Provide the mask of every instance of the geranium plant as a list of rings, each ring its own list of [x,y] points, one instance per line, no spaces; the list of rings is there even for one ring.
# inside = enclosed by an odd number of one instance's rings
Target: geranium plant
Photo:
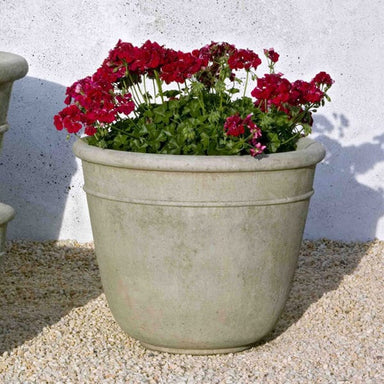
[[[58,130],[66,129],[70,133],[78,133],[84,128],[89,144],[104,148],[127,151],[167,154],[202,155],[237,155],[281,152],[295,150],[298,139],[309,134],[312,126],[312,114],[329,99],[327,92],[334,80],[326,73],[321,71],[309,82],[298,80],[291,82],[275,71],[275,65],[280,56],[272,49],[263,50],[270,72],[259,77],[255,72],[262,62],[259,56],[250,49],[239,49],[228,43],[213,43],[189,52],[174,51],[149,40],[139,47],[119,41],[95,74],[78,81],[67,89],[65,102],[67,106],[55,116],[54,123]],[[256,82],[250,89],[250,81]]]

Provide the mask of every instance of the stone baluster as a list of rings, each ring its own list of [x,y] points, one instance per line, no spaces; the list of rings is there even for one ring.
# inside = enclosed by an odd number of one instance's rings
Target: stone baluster
[[[28,65],[26,60],[21,56],[10,53],[0,51],[0,151],[1,149],[2,141],[4,133],[10,128],[7,121],[7,115],[13,83],[14,81],[23,77],[28,73]],[[15,213],[14,209],[10,206],[0,202],[0,256],[4,253],[6,234],[7,223],[14,218]]]

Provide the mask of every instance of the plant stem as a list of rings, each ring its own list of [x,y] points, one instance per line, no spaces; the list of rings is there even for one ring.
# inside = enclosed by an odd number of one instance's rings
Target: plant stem
[[[243,97],[247,96],[246,95],[246,90],[248,85],[249,77],[249,70],[247,70],[246,73],[246,79],[244,87]]]
[[[134,102],[137,106],[140,105],[140,101],[137,96],[136,91],[134,88],[135,87],[131,87],[132,89],[132,93],[131,91],[132,98]]]
[[[203,94],[200,90],[198,97],[199,103],[202,109],[203,115],[207,114],[206,113],[204,99]]]
[[[163,91],[162,90],[161,80],[160,80],[158,72],[155,69],[154,71],[155,77],[158,88],[159,93],[161,98],[162,103],[164,103]]]
[[[189,88],[187,84],[187,79],[185,79],[184,84],[184,92],[188,93],[186,94],[189,95],[191,94],[189,90]]]
[[[157,100],[156,93],[156,87],[154,78],[152,78],[153,87],[154,97],[154,101],[156,104],[156,98]]]
[[[302,111],[297,115],[296,116],[292,123],[292,128],[294,128],[299,121],[300,123],[300,121],[305,115],[313,106],[313,104],[311,104],[308,106]]]
[[[143,79],[144,93],[145,91],[144,96],[144,101],[145,101],[147,105],[149,105],[148,92],[147,94],[146,83],[146,79],[145,75],[143,75]]]
[[[132,85],[129,87],[126,88],[132,88],[132,95],[136,102],[138,106],[139,105],[141,104],[140,97],[139,93],[134,84],[131,74],[128,71],[128,75],[130,82],[131,80]],[[144,101],[144,98],[139,87],[139,91]]]
[[[280,146],[284,145],[296,138],[298,135],[299,137],[301,133],[300,131],[298,132],[287,140],[281,143]]]

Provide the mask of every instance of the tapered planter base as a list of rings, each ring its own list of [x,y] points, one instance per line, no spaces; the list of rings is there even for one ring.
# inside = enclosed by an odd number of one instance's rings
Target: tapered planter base
[[[207,355],[224,354],[240,352],[251,348],[254,344],[243,346],[231,348],[209,349],[185,349],[171,348],[159,346],[154,345],[139,341],[144,348],[152,350],[161,352],[165,352],[173,354],[179,354],[202,355]]]
[[[0,203],[0,256],[4,255],[5,250],[6,236],[6,231],[8,222],[10,221],[14,218],[15,214],[15,213],[14,209],[10,206],[2,203]]]

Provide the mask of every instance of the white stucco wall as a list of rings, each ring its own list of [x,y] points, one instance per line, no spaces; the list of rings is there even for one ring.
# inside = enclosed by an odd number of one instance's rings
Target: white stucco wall
[[[71,142],[66,141],[64,132],[57,132],[52,124],[53,115],[62,109],[65,88],[76,80],[94,72],[119,38],[139,45],[148,39],[179,49],[191,49],[213,41],[227,41],[244,48],[251,48],[262,54],[262,49],[272,47],[281,54],[279,69],[290,79],[303,78],[309,81],[320,69],[329,72],[336,81],[330,93],[333,101],[320,111],[315,120],[314,135],[327,147],[327,159],[319,166],[305,234],[307,238],[325,238],[347,240],[384,239],[384,125],[382,103],[384,80],[384,2],[380,0],[365,1],[359,0],[290,1],[268,0],[197,0],[193,1],[167,0],[102,1],[98,0],[12,1],[0,0],[0,50],[21,54],[30,63],[28,77],[15,83],[8,119],[12,129],[5,135],[3,151],[0,157],[0,200],[13,206],[19,214],[9,226],[9,238],[90,240],[92,236],[82,185],[81,165],[71,153]]]

